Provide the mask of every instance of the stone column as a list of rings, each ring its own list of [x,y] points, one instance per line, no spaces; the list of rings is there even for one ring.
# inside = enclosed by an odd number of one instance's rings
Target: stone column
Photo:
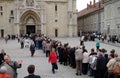
[[[73,32],[73,36],[77,36],[77,15],[76,4],[76,0],[74,0],[73,3],[73,30],[74,28]]]
[[[15,23],[17,30],[16,31],[18,35],[20,35],[20,31],[19,22],[20,17],[19,19],[20,12],[19,14],[19,1],[17,0],[15,2],[15,8],[14,19],[15,17],[14,22]]]
[[[40,9],[41,13],[41,34],[44,34],[46,37],[46,25],[45,27],[46,19],[45,6],[45,4],[43,0],[41,2],[41,11]]]
[[[72,22],[73,14],[72,10],[73,6],[72,8],[73,4],[72,5],[73,1],[72,0],[68,0],[68,36],[71,37],[72,37],[72,33],[73,35],[72,30]]]

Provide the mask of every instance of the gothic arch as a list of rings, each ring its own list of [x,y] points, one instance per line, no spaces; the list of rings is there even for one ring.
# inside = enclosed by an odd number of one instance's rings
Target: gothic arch
[[[34,20],[35,24],[40,25],[40,19],[39,15],[35,12],[31,10],[27,10],[29,11],[24,12],[21,17],[20,20],[21,25],[22,24],[26,24],[27,21],[29,17],[32,17]]]
[[[36,29],[35,28],[36,33],[41,33],[41,23],[40,16],[35,12],[31,10],[29,10],[25,12],[21,15],[20,20],[20,33],[25,34],[26,34],[26,26],[29,19],[32,18],[33,20],[34,25]]]

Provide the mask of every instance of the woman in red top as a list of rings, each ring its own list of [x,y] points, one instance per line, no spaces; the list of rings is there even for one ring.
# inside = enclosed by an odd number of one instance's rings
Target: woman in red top
[[[51,62],[52,66],[52,70],[53,74],[55,73],[55,69],[58,69],[57,62],[57,53],[55,52],[55,48],[52,48],[52,51],[50,52],[49,59],[48,61]]]

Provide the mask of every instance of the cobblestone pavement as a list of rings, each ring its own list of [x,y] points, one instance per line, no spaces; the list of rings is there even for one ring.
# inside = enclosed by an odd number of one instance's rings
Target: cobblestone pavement
[[[18,40],[9,40],[7,44],[5,44],[5,41],[1,39],[0,42],[0,50],[3,49],[7,52],[6,53],[10,55],[12,60],[16,60],[15,61],[22,59],[20,60],[23,60],[23,63],[22,68],[18,69],[18,78],[24,78],[24,76],[28,75],[27,70],[27,66],[30,64],[34,64],[36,68],[35,74],[37,74],[41,76],[43,78],[91,78],[87,75],[77,76],[75,74],[75,69],[73,69],[69,66],[60,65],[58,62],[58,65],[59,69],[55,71],[57,72],[54,74],[52,74],[51,69],[51,65],[52,64],[48,63],[48,58],[45,57],[45,55],[42,50],[36,50],[35,55],[34,57],[30,57],[30,52],[28,48],[20,49],[20,44],[16,41]],[[78,46],[79,44],[79,38],[56,38],[56,40],[59,40],[63,42],[64,43],[68,42],[71,46]],[[120,50],[120,48],[118,47],[113,46],[101,43],[101,48],[105,48],[109,51],[108,52],[112,49],[114,48],[118,53]],[[91,48],[95,48],[95,42],[85,42],[86,49],[89,51],[87,52],[89,52]]]

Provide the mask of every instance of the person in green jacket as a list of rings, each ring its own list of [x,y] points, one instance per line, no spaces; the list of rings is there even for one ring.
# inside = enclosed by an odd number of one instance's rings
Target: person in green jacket
[[[100,46],[100,42],[98,40],[96,43],[96,47],[97,53],[99,50]]]

